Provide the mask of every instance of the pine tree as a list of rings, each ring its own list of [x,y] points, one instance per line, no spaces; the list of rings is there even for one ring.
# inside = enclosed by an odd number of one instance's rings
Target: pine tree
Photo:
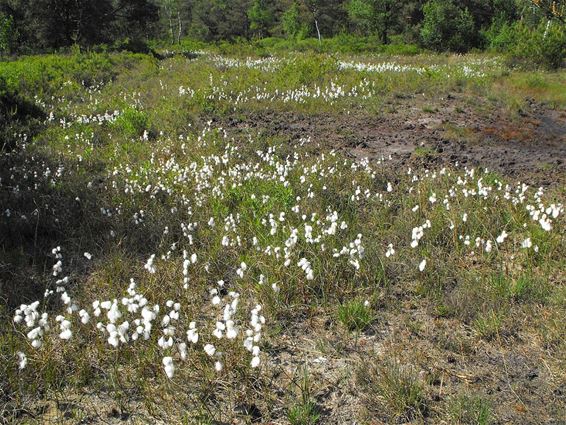
[[[273,22],[273,15],[266,1],[267,0],[254,0],[251,6],[248,11],[247,15],[249,19],[249,23],[251,32],[255,35],[260,37],[264,37],[269,33],[269,29]]]

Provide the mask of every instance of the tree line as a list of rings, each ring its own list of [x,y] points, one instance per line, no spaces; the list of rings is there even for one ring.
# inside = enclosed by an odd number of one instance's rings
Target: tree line
[[[14,53],[52,50],[73,45],[89,46],[159,39],[175,43],[186,37],[207,41],[250,39],[270,37],[282,37],[293,40],[310,37],[327,38],[343,34],[372,37],[379,43],[412,43],[431,49],[464,52],[474,48],[482,49],[506,36],[505,32],[518,23],[533,28],[551,24],[563,29],[565,24],[566,0],[270,0],[0,0],[0,52]]]

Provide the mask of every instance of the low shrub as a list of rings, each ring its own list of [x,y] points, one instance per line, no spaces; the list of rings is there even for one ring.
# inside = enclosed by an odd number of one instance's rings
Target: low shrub
[[[147,115],[142,111],[136,109],[132,107],[127,107],[129,108],[124,109],[122,113],[115,123],[115,126],[123,132],[126,136],[130,137],[141,136],[148,128],[148,119]]]
[[[466,52],[473,46],[474,40],[474,20],[467,8],[463,9],[454,2],[450,1],[431,0],[424,5],[423,9],[424,15],[424,19],[421,31],[421,37],[423,45],[428,48],[438,51],[443,51]]]
[[[536,27],[531,27],[521,22],[513,24],[504,24],[497,29],[493,28],[486,33],[490,49],[494,51],[507,54],[507,62],[511,66],[529,69],[535,69],[540,68],[554,70],[565,66],[566,60],[566,28],[553,21],[540,22]]]

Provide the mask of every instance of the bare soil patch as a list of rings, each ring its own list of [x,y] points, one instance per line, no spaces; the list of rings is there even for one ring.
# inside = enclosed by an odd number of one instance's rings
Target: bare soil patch
[[[230,130],[242,131],[252,129],[269,136],[287,137],[293,141],[309,136],[315,141],[343,151],[352,156],[372,159],[392,156],[395,164],[410,165],[457,164],[476,167],[480,166],[507,176],[533,185],[552,186],[564,183],[566,172],[566,111],[552,109],[545,105],[531,101],[514,117],[502,108],[489,107],[479,112],[476,105],[469,106],[462,94],[432,101],[417,98],[397,99],[386,104],[387,111],[380,115],[370,115],[361,111],[339,114],[310,114],[270,111],[239,114],[220,119],[221,125]]]

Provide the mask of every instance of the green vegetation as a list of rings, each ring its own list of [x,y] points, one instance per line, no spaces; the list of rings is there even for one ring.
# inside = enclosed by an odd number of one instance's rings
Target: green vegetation
[[[291,407],[288,414],[289,423],[292,425],[316,425],[319,420],[319,415],[317,412],[316,406],[313,402],[309,401],[304,404],[301,404]]]
[[[345,421],[493,423],[506,418],[532,420],[542,413],[559,419],[565,404],[553,397],[563,384],[565,283],[564,190],[558,183],[543,190],[522,185],[530,175],[509,176],[504,165],[494,170],[448,162],[452,140],[429,120],[450,108],[479,121],[487,115],[521,128],[529,103],[545,101],[548,114],[559,116],[566,103],[563,72],[518,71],[499,56],[476,54],[458,55],[426,53],[416,46],[405,56],[394,56],[407,45],[391,44],[366,51],[377,35],[344,38],[300,39],[302,24],[286,29],[292,37],[213,45],[182,39],[174,54],[156,45],[157,55],[99,52],[27,56],[0,63],[0,127],[3,134],[0,161],[0,388],[3,422],[67,418],[72,421],[137,417],[170,423],[289,422],[296,425]],[[402,145],[404,157],[375,144],[376,138],[400,131],[399,122],[419,136],[414,145]],[[267,2],[257,1],[252,15],[257,33],[268,34],[271,16],[264,12]],[[469,121],[457,121],[463,142],[482,130],[463,128]],[[561,179],[561,168],[553,162],[540,175]],[[369,128],[362,139],[355,131],[358,125]],[[517,396],[527,408],[523,413],[516,409]],[[438,143],[428,143],[432,131]]]
[[[369,306],[366,306],[364,302],[360,300],[352,300],[343,304],[338,307],[338,319],[348,330],[360,332],[367,328],[373,319]]]
[[[491,407],[485,400],[478,396],[469,396],[465,395],[454,398],[449,408],[452,420],[454,424],[463,425],[488,425],[493,423],[491,415]]]
[[[10,51],[11,49],[14,37],[13,18],[12,16],[0,13],[0,55]]]
[[[130,137],[139,137],[143,135],[144,131],[146,131],[148,127],[148,120],[147,115],[143,112],[131,107],[130,107],[123,110],[121,114],[114,123],[118,130],[122,132],[125,136]]]
[[[294,382],[295,388],[295,392],[298,392],[295,402],[289,409],[287,417],[291,425],[315,425],[319,423],[320,415],[319,410],[311,395],[311,384],[309,374],[307,369],[303,369],[299,376],[297,378],[297,382]]]
[[[564,65],[566,54],[566,3],[562,0],[464,0],[401,0],[197,0],[189,2],[177,0],[85,0],[75,4],[62,0],[37,0],[33,4],[28,0],[0,0],[0,54],[50,52],[60,49],[93,49],[99,51],[123,51],[158,54],[148,46],[160,45],[177,50],[180,46],[195,45],[203,41],[216,44],[223,50],[230,44],[240,46],[248,42],[255,51],[308,50],[327,52],[381,52],[391,54],[414,54],[423,49],[461,53],[473,50],[494,50],[508,55],[511,63],[525,67],[556,69]]]
[[[388,422],[413,421],[422,418],[427,409],[427,402],[423,386],[416,374],[410,367],[400,364],[394,360],[381,363],[379,359],[366,359],[366,363],[358,372],[358,379],[367,401],[366,405],[370,412],[379,412],[379,417],[385,417]]]
[[[421,31],[421,35],[424,45],[429,48],[439,51],[443,50],[464,52],[469,50],[473,46],[474,40],[474,21],[473,17],[467,8],[463,9],[451,0],[447,1],[443,0],[433,0],[426,3],[423,9],[424,15],[424,19]]]
[[[7,89],[18,92],[24,96],[37,95],[43,97],[51,96],[63,89],[66,83],[72,82],[71,90],[80,85],[88,87],[101,83],[107,83],[124,70],[133,67],[141,61],[151,61],[147,56],[127,53],[121,54],[93,54],[61,55],[27,56],[17,60],[0,62],[0,74],[5,83]]]

